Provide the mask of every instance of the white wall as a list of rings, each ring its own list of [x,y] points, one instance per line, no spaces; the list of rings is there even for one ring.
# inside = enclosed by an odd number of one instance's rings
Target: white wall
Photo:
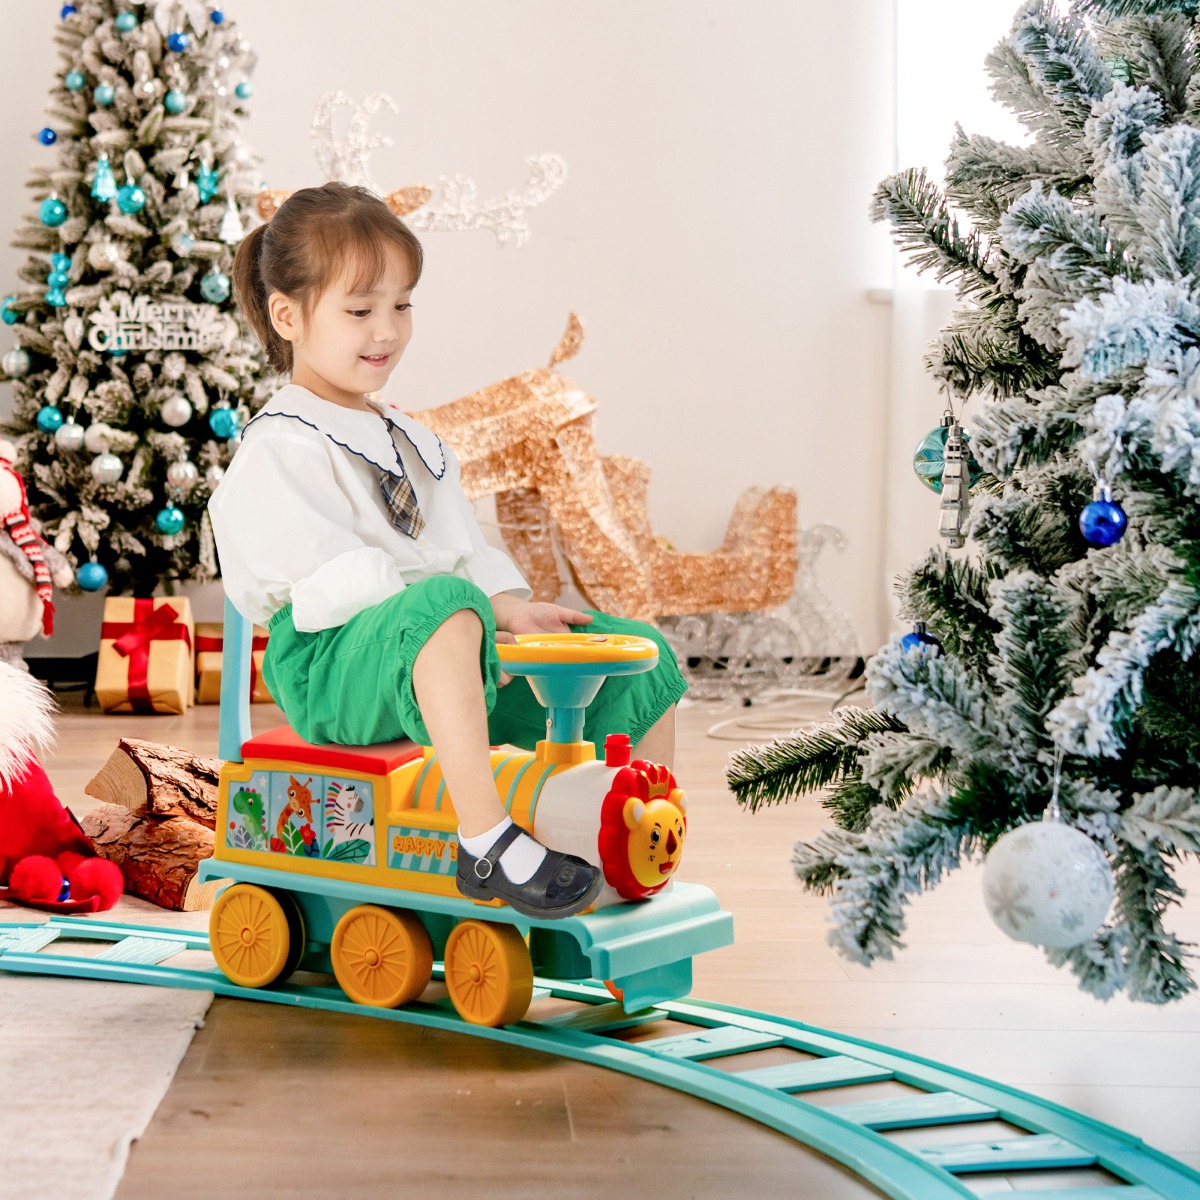
[[[524,180],[524,156],[553,149],[569,162],[568,184],[532,216],[528,247],[499,249],[489,233],[428,235],[426,276],[416,296],[416,337],[389,390],[391,398],[412,409],[435,405],[547,360],[573,308],[588,326],[585,348],[565,369],[599,401],[598,434],[604,453],[630,453],[652,464],[651,513],[656,530],[684,550],[716,547],[738,492],[755,483],[784,483],[798,489],[802,524],[832,522],[849,534],[849,549],[822,566],[825,587],[849,612],[867,652],[885,637],[887,582],[881,574],[886,361],[889,313],[866,293],[887,276],[887,238],[865,218],[872,186],[893,167],[890,0],[853,0],[836,7],[807,0],[395,0],[386,4],[320,0],[230,0],[223,6],[260,54],[246,140],[263,157],[263,178],[270,186],[294,188],[321,181],[308,137],[313,104],[326,91],[389,92],[402,107],[399,118],[382,112],[373,127],[395,138],[373,157],[373,176],[386,189],[465,171],[491,196]],[[50,39],[58,4],[6,4],[0,75],[6,120],[1,131],[0,236],[7,236],[30,201],[22,185],[29,164],[47,152],[29,139],[44,122],[44,97],[57,64]],[[0,295],[22,256],[6,246],[0,253]]]

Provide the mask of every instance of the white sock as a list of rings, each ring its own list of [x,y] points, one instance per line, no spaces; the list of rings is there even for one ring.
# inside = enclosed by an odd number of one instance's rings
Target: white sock
[[[546,848],[524,832],[505,849],[499,861],[508,879],[515,884],[523,884],[532,877],[546,856]],[[513,822],[507,815],[500,823],[481,834],[469,837],[459,834],[459,842],[469,853],[478,858],[484,856]]]

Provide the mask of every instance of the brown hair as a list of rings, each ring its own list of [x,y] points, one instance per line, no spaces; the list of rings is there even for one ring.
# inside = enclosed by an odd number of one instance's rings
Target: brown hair
[[[269,223],[256,227],[240,242],[232,268],[236,303],[266,350],[270,366],[280,373],[290,373],[293,363],[291,343],[282,338],[272,326],[268,306],[269,296],[277,291],[299,302],[302,315],[308,317],[318,296],[350,267],[352,291],[373,288],[386,269],[390,247],[402,250],[412,270],[412,285],[418,283],[423,263],[423,248],[413,233],[377,196],[365,188],[334,182],[294,192],[278,209]]]

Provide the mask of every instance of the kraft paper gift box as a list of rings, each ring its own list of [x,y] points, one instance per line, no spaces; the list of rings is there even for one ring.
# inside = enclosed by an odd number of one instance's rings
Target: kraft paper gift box
[[[198,622],[196,626],[196,704],[219,704],[222,671],[223,625],[219,622]],[[272,702],[272,698],[261,674],[268,634],[266,629],[256,625],[253,632],[251,666],[251,702]]]
[[[104,606],[95,690],[102,711],[114,713],[183,713],[191,705],[194,685],[193,622],[189,600],[181,596],[144,599],[109,597]]]

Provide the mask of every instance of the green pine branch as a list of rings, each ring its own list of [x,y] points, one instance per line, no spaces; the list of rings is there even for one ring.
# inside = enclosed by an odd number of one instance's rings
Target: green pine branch
[[[896,588],[903,619],[925,622],[941,641],[945,652],[974,666],[978,670],[991,656],[998,625],[991,615],[988,591],[990,583],[1003,573],[995,562],[950,555],[939,547],[898,579]]]

